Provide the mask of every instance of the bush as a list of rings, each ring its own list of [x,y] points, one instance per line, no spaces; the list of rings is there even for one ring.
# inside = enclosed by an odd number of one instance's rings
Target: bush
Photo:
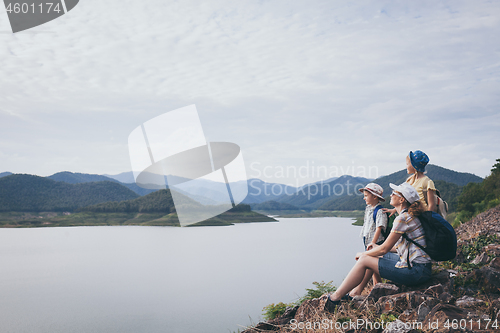
[[[271,320],[282,315],[285,311],[287,307],[292,307],[296,304],[292,303],[287,304],[280,302],[281,303],[274,304],[270,304],[266,306],[263,308],[263,312],[265,320]]]
[[[264,307],[263,310],[264,318],[267,320],[271,320],[282,315],[285,311],[287,307],[293,307],[302,304],[304,301],[312,299],[317,298],[326,293],[331,293],[336,291],[336,287],[332,285],[332,281],[326,283],[323,281],[319,282],[312,282],[317,287],[314,289],[306,289],[306,294],[302,297],[295,303],[284,303],[270,304]]]
[[[474,241],[469,244],[462,245],[461,251],[464,256],[467,260],[473,260],[476,256],[482,252],[483,247],[492,244],[498,244],[498,237],[495,235],[480,235],[474,239]]]
[[[316,298],[318,298],[322,295],[326,293],[332,293],[336,291],[336,287],[332,285],[332,281],[326,283],[323,281],[319,282],[313,282],[313,285],[315,285],[317,289],[306,289],[306,295],[305,295],[299,299],[299,304],[302,304],[304,301]]]

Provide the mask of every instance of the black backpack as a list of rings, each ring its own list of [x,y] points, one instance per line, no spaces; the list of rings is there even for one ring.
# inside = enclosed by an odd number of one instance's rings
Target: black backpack
[[[424,251],[435,261],[446,261],[455,258],[457,247],[457,237],[454,229],[442,216],[437,213],[429,211],[427,211],[418,216],[424,230],[426,243],[427,246],[425,248],[410,238],[405,234],[402,235],[406,240],[413,243]],[[408,259],[407,261],[410,268],[409,254],[408,250]]]

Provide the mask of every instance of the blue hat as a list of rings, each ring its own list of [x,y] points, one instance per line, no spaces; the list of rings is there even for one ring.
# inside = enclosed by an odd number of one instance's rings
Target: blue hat
[[[410,151],[409,155],[411,163],[411,164],[415,169],[416,171],[420,172],[424,172],[425,170],[425,166],[428,164],[429,160],[428,156],[423,152],[419,150],[418,150],[414,152]]]

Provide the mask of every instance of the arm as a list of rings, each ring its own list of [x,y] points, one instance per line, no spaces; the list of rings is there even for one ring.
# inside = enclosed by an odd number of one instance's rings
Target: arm
[[[437,211],[436,198],[436,191],[434,190],[428,190],[427,194],[428,206],[428,210],[431,211],[435,212]]]
[[[390,217],[394,215],[396,213],[396,209],[395,208],[391,209],[384,208],[381,210],[385,213],[389,212],[390,213]]]
[[[374,243],[376,243],[380,236],[382,232],[382,228],[384,227],[378,227],[377,226],[376,231],[372,240],[370,244],[377,245]]]
[[[379,246],[375,245],[369,250],[365,252],[363,252],[367,255],[374,257],[378,257],[383,255],[391,251],[396,243],[402,235],[402,233],[392,232],[391,232],[388,237],[384,242],[384,243]],[[359,257],[360,253],[359,252],[356,256],[356,261]]]

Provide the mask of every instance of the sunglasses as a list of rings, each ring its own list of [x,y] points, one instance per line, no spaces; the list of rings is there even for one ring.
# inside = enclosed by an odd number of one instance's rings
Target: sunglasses
[[[393,191],[392,191],[391,195],[393,195],[397,196],[401,198],[403,198],[403,196],[397,192]]]

